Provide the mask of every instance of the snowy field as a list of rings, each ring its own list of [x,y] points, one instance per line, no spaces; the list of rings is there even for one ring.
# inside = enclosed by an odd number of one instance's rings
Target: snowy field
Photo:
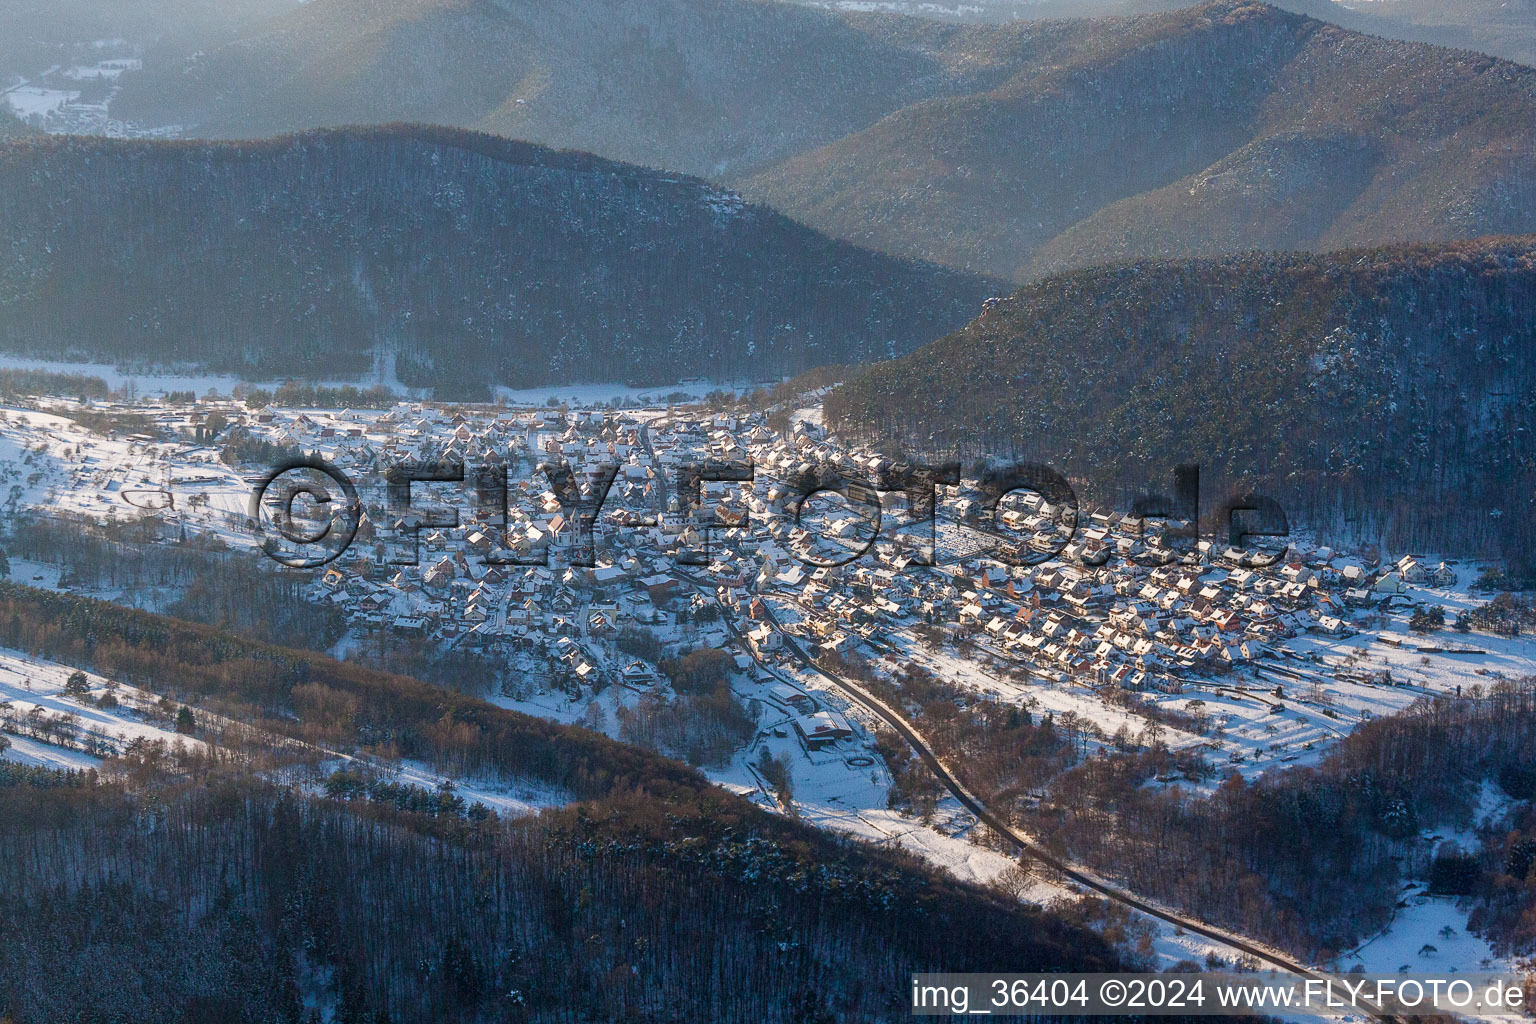
[[[9,704],[17,719],[43,721],[73,716],[75,733],[110,742],[120,749],[135,740],[162,741],[170,746],[203,747],[202,741],[176,734],[174,730],[147,722],[130,708],[151,706],[157,698],[128,686],[115,688],[120,707],[108,711],[66,693],[66,681],[75,670],[57,663],[32,658],[20,652],[0,648],[0,705]],[[13,746],[0,757],[29,763],[76,768],[100,763],[99,757],[22,736],[10,736]],[[87,672],[91,702],[107,693],[109,680]]]
[[[216,450],[179,443],[162,443],[130,435],[105,438],[64,417],[28,410],[0,408],[0,506],[43,509],[52,514],[73,514],[93,522],[130,522],[153,514],[168,523],[218,535],[228,543],[250,545],[243,523],[252,491],[251,483],[219,460]]]
[[[13,114],[26,121],[34,117],[44,117],[51,112],[58,111],[79,97],[80,92],[54,89],[31,85],[19,85],[3,93],[3,97]]]
[[[1387,927],[1338,959],[1339,970],[1347,971],[1357,967],[1370,974],[1453,972],[1497,972],[1524,973],[1517,959],[1497,955],[1484,939],[1468,930],[1468,913],[1454,897],[1432,895],[1423,879],[1407,880],[1399,897],[1399,905]],[[1423,833],[1421,837],[1432,849],[1446,842],[1466,851],[1477,849],[1476,830],[1495,825],[1513,802],[1492,783],[1484,782],[1470,826],[1460,830]]]
[[[135,710],[151,708],[159,698],[130,686],[112,686],[107,678],[86,672],[89,690],[83,699],[66,692],[66,682],[75,669],[8,649],[0,649],[0,707],[6,706],[21,721],[73,720],[73,733],[110,742],[120,750],[134,740],[161,741],[171,747],[206,748],[205,743],[148,720]],[[481,803],[505,816],[520,816],[569,803],[572,796],[549,786],[522,780],[459,780],[434,771],[426,764],[407,760],[394,763],[371,760],[366,765],[394,782],[432,790],[448,782],[467,803]],[[0,754],[0,759],[54,768],[83,769],[101,765],[102,757],[30,737],[6,734],[11,746]],[[323,763],[331,768],[362,765],[359,759],[316,748],[316,753],[333,755],[333,760]],[[109,710],[96,707],[97,700],[112,691],[120,706]],[[202,722],[221,721],[203,712],[196,712]]]

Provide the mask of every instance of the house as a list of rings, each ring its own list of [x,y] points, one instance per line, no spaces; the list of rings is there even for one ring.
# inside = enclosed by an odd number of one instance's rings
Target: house
[[[619,583],[626,578],[625,569],[620,566],[612,565],[598,566],[591,570],[591,577],[594,584],[601,587]]]
[[[1305,584],[1315,579],[1316,574],[1311,568],[1299,562],[1292,562],[1285,565],[1281,571],[1281,575],[1289,581],[1294,583]]]
[[[444,557],[427,570],[422,577],[422,584],[429,588],[439,590],[446,588],[455,578],[457,574],[457,567],[451,558]]]
[[[632,687],[647,687],[658,683],[658,676],[644,661],[636,660],[626,665],[620,672],[620,679],[623,684]]]
[[[759,656],[779,650],[782,646],[782,636],[766,623],[747,633],[747,638],[755,653]]]
[[[538,598],[530,596],[520,601],[509,601],[506,613],[506,621],[509,626],[532,626],[542,618],[542,611]]]
[[[662,606],[680,591],[681,587],[679,581],[664,575],[655,575],[641,579],[641,584],[646,590],[652,604],[658,607]]]
[[[823,710],[800,716],[793,721],[793,727],[803,746],[809,751],[820,750],[852,735],[852,730],[845,719],[839,713]]]

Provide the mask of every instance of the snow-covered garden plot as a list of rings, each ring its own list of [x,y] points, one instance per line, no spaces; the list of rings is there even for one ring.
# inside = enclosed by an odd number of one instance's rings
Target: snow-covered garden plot
[[[102,436],[65,417],[33,410],[0,409],[0,478],[4,501],[57,513],[75,513],[98,521],[110,516],[125,518],[140,511],[122,500],[123,489],[155,490],[164,488],[165,474],[157,447],[140,439]]]
[[[1356,667],[1390,671],[1394,687],[1371,688],[1382,693],[1399,688],[1414,695],[1432,694],[1453,696],[1479,685],[1485,688],[1503,678],[1513,679],[1536,674],[1536,638],[1528,636],[1506,637],[1480,632],[1462,633],[1446,628],[1427,635],[1410,632],[1406,627],[1406,616],[1398,616],[1387,627],[1344,639],[1313,637],[1296,638],[1289,646],[1296,651],[1317,655],[1329,671]],[[1483,602],[1468,595],[1441,593],[1435,603],[1459,599],[1473,605]],[[1419,648],[1442,648],[1425,652]],[[1450,653],[1459,650],[1479,653]]]
[[[74,516],[93,523],[128,523],[149,517],[170,529],[185,528],[190,534],[217,535],[230,544],[251,544],[243,526],[253,486],[238,472],[220,461],[216,449],[130,436],[103,436],[64,416],[24,409],[0,409],[0,502],[55,517]]]
[[[85,443],[94,449],[95,443],[87,431],[79,430],[72,421],[39,413],[0,409],[0,502],[13,509],[32,508],[49,504],[59,490],[71,488],[81,475],[81,469],[72,469],[66,458],[74,444]]]
[[[1320,691],[1288,680],[1222,677],[1192,682],[1181,694],[1150,691],[1138,696],[1150,704],[1208,719],[1211,728],[1205,735],[1159,723],[1154,731],[1172,751],[1201,747],[1222,774],[1233,769],[1248,778],[1278,766],[1315,760],[1366,714],[1385,714],[1407,705],[1419,694],[1411,691],[1329,681]],[[1059,719],[1068,714],[1091,724],[1104,735],[1087,741],[1092,751],[1124,729],[1135,740],[1151,723],[1142,714],[1106,699],[1105,694],[1081,681],[1057,681],[1029,674],[1024,682],[1011,673],[994,670],[975,658],[962,656],[951,648],[931,649],[910,635],[894,632],[888,634],[895,650],[882,662],[894,670],[913,663],[976,694],[978,699],[1010,703]],[[1278,698],[1272,690],[1280,684],[1284,692]]]

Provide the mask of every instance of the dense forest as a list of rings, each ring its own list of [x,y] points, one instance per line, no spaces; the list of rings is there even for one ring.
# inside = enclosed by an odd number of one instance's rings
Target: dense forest
[[[296,573],[274,572],[262,566],[258,557],[248,550],[231,550],[218,539],[194,536],[174,544],[165,542],[156,523],[108,524],[100,528],[42,518],[15,523],[6,539],[6,553],[58,566],[64,588],[117,594],[118,603],[159,611],[224,629],[258,640],[311,649],[327,649],[345,633],[345,619],[338,609],[308,601],[304,591],[305,580]]]
[[[1399,715],[1369,721],[1337,745],[1317,768],[1285,768],[1250,784],[1231,774],[1208,797],[1180,788],[1143,785],[1168,765],[1152,745],[1151,755],[1088,760],[1056,781],[1035,815],[1034,828],[1094,866],[1124,878],[1132,887],[1324,960],[1357,944],[1386,923],[1401,891],[1401,879],[1427,875],[1429,849],[1417,840],[1421,829],[1463,826],[1470,820],[1480,785],[1536,760],[1536,682],[1502,683],[1460,699],[1426,698]],[[1536,910],[1529,893],[1523,909]]]
[[[1293,522],[1401,547],[1438,546],[1530,560],[1536,547],[1536,368],[1536,243],[1527,237],[1301,256],[1285,255],[1126,264],[1065,274],[1022,289],[960,331],[910,356],[857,373],[825,402],[829,419],[839,430],[921,449],[1018,456],[1046,463],[1082,482],[1087,497],[1115,502],[1150,488],[1165,490],[1173,465],[1199,462],[1208,513],[1232,490],[1258,489],[1284,504]]]
[[[608,800],[513,821],[447,821],[374,802],[308,798],[222,773],[192,783],[167,776],[132,785],[0,765],[0,1017],[20,1024],[124,1020],[186,1024],[329,1020],[343,1022],[624,1021],[821,1022],[907,1019],[908,978],[913,970],[1108,970],[1118,962],[1103,940],[1083,926],[996,894],[955,883],[906,856],[832,838],[716,792],[665,806],[633,798]]]
[[[761,379],[823,363],[898,355],[963,323],[995,287],[984,279],[887,257],[829,239],[701,181],[451,129],[397,126],[320,132],[255,143],[132,142],[94,138],[52,138],[0,148],[0,346],[36,354],[78,353],[125,362],[193,363],[259,377],[364,375],[386,358],[406,384],[438,386],[440,396],[485,396],[490,385],[638,379],[654,384],[696,376]]]
[[[1133,17],[962,25],[868,13],[854,15],[751,0],[597,0],[572,6],[524,0],[325,0],[251,27],[226,46],[191,46],[127,77],[114,111],[138,123],[193,126],[199,135],[244,138],[319,126],[414,120],[456,125],[709,177],[833,236],[886,251],[1019,281],[1114,259],[1354,246],[1536,230],[1536,70],[1477,54],[1367,36],[1250,0],[1223,0]]]

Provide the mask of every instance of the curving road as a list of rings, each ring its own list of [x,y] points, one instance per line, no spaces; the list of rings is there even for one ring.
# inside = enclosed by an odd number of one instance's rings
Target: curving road
[[[955,773],[936,755],[926,738],[889,705],[859,685],[826,670],[815,663],[792,636],[784,632],[772,609],[763,603],[769,619],[778,630],[786,647],[803,666],[823,677],[848,698],[879,717],[897,732],[948,790],[968,810],[1024,854],[1044,864],[1083,887],[1154,918],[1234,948],[1274,967],[1307,977],[1324,979],[1328,976],[1276,950],[1146,900],[1056,856],[1006,823],[965,787]],[[738,632],[730,610],[722,607],[723,619],[734,635]],[[708,583],[687,574],[677,574],[711,593]],[[1390,1014],[1375,1010],[1372,1015],[1383,1021],[1396,1020]]]

